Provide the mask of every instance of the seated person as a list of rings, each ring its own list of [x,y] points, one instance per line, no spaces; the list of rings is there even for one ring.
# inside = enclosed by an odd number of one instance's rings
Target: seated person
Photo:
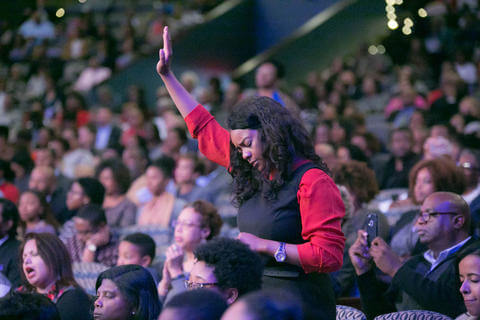
[[[179,319],[186,320],[219,320],[224,312],[227,308],[227,304],[223,296],[216,292],[205,288],[183,292],[172,298],[164,307],[160,315],[159,320],[175,320]]]
[[[178,290],[184,291],[184,284],[185,276],[188,276],[195,262],[194,250],[201,244],[212,239],[219,234],[222,224],[222,220],[218,213],[216,208],[209,202],[198,200],[188,205],[183,209],[175,223],[174,237],[175,241],[166,251],[166,260],[163,267],[163,277],[158,288],[160,297],[165,298],[167,293],[171,296],[175,294]]]
[[[153,197],[150,201],[146,203],[139,213],[138,220],[138,225],[157,225],[166,228],[170,227],[171,221],[175,219],[186,204],[184,200],[178,199],[173,195],[165,190],[168,183],[173,176],[173,172],[175,165],[174,160],[168,157],[162,157],[148,166],[146,173],[147,186]]]
[[[118,253],[117,266],[131,264],[140,265],[150,271],[157,285],[159,281],[159,274],[154,268],[150,268],[155,258],[156,245],[153,239],[149,235],[142,233],[134,233],[126,236],[119,242]]]
[[[60,316],[56,307],[55,304],[42,294],[34,293],[25,293],[13,291],[10,294],[0,300],[0,319],[11,319],[34,320],[40,319],[45,320],[60,320]]]
[[[457,262],[473,249],[479,247],[479,243],[470,237],[470,213],[468,205],[461,196],[448,192],[435,192],[428,196],[422,204],[421,211],[417,217],[414,227],[419,237],[420,242],[426,245],[428,250],[422,254],[415,255],[403,264],[399,256],[378,236],[368,247],[365,231],[360,230],[356,241],[349,249],[350,258],[357,274],[363,310],[369,319],[373,319],[376,315],[405,310],[428,310],[437,312],[454,317],[466,311],[459,291],[459,277],[457,267]],[[371,260],[381,271],[392,277],[392,282],[387,288],[376,279]]]
[[[192,202],[198,199],[198,194],[200,190],[196,183],[196,179],[202,174],[204,166],[199,160],[196,154],[183,154],[178,157],[176,165],[174,172],[174,183],[175,181],[174,189],[175,189],[174,193],[176,197],[184,200],[190,202]]]
[[[196,260],[190,273],[188,280],[185,281],[185,287],[188,289],[208,288],[221,294],[226,299],[227,304],[231,304],[244,294],[261,288],[263,271],[263,265],[260,256],[238,240],[227,238],[216,238],[197,247],[194,253]]]
[[[467,312],[456,318],[456,320],[478,320],[480,317],[480,287],[479,283],[480,279],[480,250],[475,250],[460,261],[459,266],[459,272],[461,285],[460,290],[463,297]]]
[[[96,176],[105,188],[105,197],[103,203],[108,225],[113,228],[118,227],[127,227],[136,223],[137,206],[125,196],[130,184],[130,175],[128,169],[120,160],[114,159],[109,159],[100,163],[96,170]]]
[[[75,228],[73,234],[69,237],[63,240],[71,256],[73,262],[95,262],[103,264],[107,266],[113,266],[116,264],[118,255],[118,239],[115,235],[111,233],[106,221],[104,210],[100,206],[93,204],[89,204],[80,208],[77,214],[73,219]]]
[[[57,235],[57,230],[58,224],[50,211],[50,208],[43,194],[33,190],[27,190],[21,194],[18,209],[20,217],[19,230],[22,237],[26,234],[32,232],[36,232],[38,233],[45,232]]]
[[[233,319],[264,320],[276,319],[277,320],[298,320],[307,319],[302,310],[301,302],[298,298],[286,291],[282,290],[261,290],[259,291],[252,292],[239,299],[236,303],[232,304],[223,315],[222,319],[226,320]]]
[[[9,200],[0,198],[0,271],[10,282],[13,287],[17,287],[20,283],[20,268],[18,264],[18,250],[21,242],[16,239],[18,222],[19,220],[19,214],[16,205]]]

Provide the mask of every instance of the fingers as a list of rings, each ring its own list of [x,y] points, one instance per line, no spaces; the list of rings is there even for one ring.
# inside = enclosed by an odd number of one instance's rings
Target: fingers
[[[171,55],[172,54],[172,50],[170,34],[169,33],[168,26],[165,26],[163,32],[163,34],[164,50],[167,57]]]

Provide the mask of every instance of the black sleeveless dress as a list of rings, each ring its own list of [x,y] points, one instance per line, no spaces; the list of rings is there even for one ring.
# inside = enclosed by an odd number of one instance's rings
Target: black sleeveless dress
[[[275,199],[270,201],[264,198],[260,192],[242,204],[239,210],[237,219],[239,230],[243,232],[247,232],[261,238],[294,244],[301,244],[305,242],[301,237],[302,229],[300,211],[297,198],[297,194],[301,180],[306,171],[318,167],[310,161],[298,167],[292,174],[290,178],[281,189]],[[286,263],[278,263],[272,256],[262,255],[265,266],[263,281],[263,288],[274,289],[284,289],[297,296],[302,298],[308,318],[323,319],[335,319],[335,298],[330,276],[323,273],[313,273],[305,274],[302,268]]]

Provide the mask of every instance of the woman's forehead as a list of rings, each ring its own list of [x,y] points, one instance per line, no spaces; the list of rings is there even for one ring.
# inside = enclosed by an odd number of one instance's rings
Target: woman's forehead
[[[254,129],[233,129],[235,130],[230,130],[230,134],[232,143],[236,146],[240,145],[243,141],[244,139],[249,138],[253,139],[257,137],[258,131]]]

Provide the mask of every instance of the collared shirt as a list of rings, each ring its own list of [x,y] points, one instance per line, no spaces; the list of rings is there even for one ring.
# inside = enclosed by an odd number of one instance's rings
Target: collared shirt
[[[432,250],[428,250],[424,253],[424,257],[431,265],[430,272],[450,255],[458,251],[471,237],[469,237],[455,245],[440,252],[437,258],[434,257],[434,254]]]
[[[112,126],[111,125],[107,125],[105,126],[101,126],[97,128],[97,133],[95,143],[95,149],[100,150],[102,150],[106,148],[108,144],[109,138],[112,130]]]

